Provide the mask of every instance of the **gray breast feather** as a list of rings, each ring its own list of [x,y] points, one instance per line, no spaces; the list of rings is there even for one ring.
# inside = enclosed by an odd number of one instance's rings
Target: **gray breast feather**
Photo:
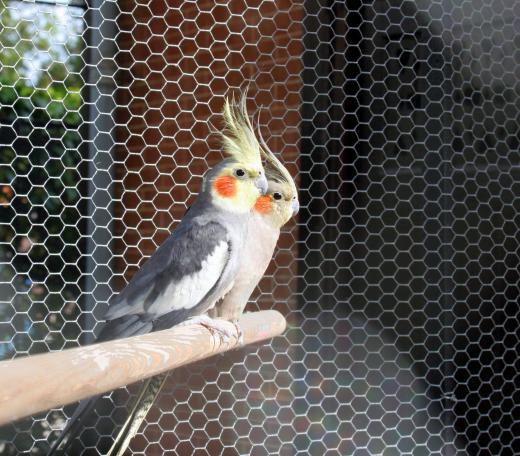
[[[223,225],[214,221],[199,223],[195,217],[188,223],[181,223],[174,232],[159,248],[135,275],[122,292],[113,300],[105,317],[108,321],[125,315],[140,314],[147,319],[154,319],[175,310],[196,307],[204,296],[217,282],[226,264],[229,254],[228,232]]]
[[[280,233],[279,229],[266,222],[263,216],[256,214],[249,219],[247,236],[248,254],[240,257],[238,271],[234,279],[234,283],[232,288],[217,305],[215,311],[211,314],[230,320],[234,320],[239,318],[243,311],[250,297],[263,275],[271,260]]]

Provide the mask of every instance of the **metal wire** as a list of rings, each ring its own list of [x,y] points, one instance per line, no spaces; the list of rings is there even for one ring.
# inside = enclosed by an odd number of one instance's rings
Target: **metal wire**
[[[95,1],[74,5],[0,0],[0,296],[0,356],[7,358],[79,345],[94,338],[109,300],[172,230],[194,197],[204,171],[220,158],[218,143],[211,134],[210,123],[218,126],[223,96],[251,81],[249,97],[251,113],[261,107],[262,134],[298,177],[302,207],[298,220],[285,227],[273,262],[247,310],[275,307],[289,317],[289,331],[268,345],[175,371],[130,449],[130,454],[474,455],[519,454],[518,298],[519,154],[520,9],[514,0],[406,1],[299,1],[164,2]],[[45,454],[73,406],[0,428],[0,454]],[[73,447],[71,454],[103,454],[109,447],[134,391],[132,387],[109,396]]]

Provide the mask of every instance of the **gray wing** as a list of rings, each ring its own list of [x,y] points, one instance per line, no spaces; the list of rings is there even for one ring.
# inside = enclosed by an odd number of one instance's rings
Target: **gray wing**
[[[195,314],[199,306],[203,305],[206,297],[216,288],[230,258],[231,244],[227,230],[222,224],[214,221],[199,223],[197,218],[193,218],[187,223],[181,223],[175,231],[159,248],[135,275],[129,283],[111,303],[105,317],[107,323],[99,337],[100,341],[149,332],[154,329],[161,317],[167,316],[168,326],[172,326]]]
[[[187,223],[185,218],[175,231],[159,248],[135,275],[122,292],[114,298],[105,317],[107,321],[98,338],[101,341],[141,334],[157,329],[172,326],[197,313],[198,307],[206,304],[208,296],[213,296],[213,291],[220,286],[220,280],[226,268],[231,249],[231,243],[226,228],[218,222],[199,223],[197,217],[193,217]],[[83,424],[97,404],[100,396],[95,396],[81,402],[71,419],[51,448],[49,455],[54,455],[62,441],[67,438],[66,448],[83,429]]]

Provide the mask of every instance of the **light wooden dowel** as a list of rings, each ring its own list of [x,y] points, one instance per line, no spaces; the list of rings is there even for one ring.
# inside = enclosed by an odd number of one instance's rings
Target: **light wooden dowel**
[[[0,362],[0,425],[43,411],[77,401],[93,395],[107,392],[117,388],[237,347],[238,343],[236,337],[226,344],[222,343],[218,337],[213,337],[207,329],[199,325],[177,327],[144,335],[55,352]],[[277,311],[269,310],[244,314],[240,320],[239,324],[243,332],[244,344],[251,344],[279,335],[285,330],[286,323],[284,317]],[[233,324],[225,322],[235,332]]]

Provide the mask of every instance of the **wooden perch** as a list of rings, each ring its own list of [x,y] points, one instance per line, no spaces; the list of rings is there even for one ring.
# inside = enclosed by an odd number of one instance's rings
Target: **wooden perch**
[[[221,343],[220,338],[212,336],[207,329],[199,325],[177,327],[144,335],[55,352],[0,362],[0,425],[43,411],[70,403],[98,394],[107,392],[117,388],[237,347],[238,343],[236,336],[229,343]],[[286,323],[284,317],[275,310],[243,314],[239,324],[243,332],[244,344],[252,344],[281,334],[285,329]],[[229,328],[235,328],[230,322]]]

